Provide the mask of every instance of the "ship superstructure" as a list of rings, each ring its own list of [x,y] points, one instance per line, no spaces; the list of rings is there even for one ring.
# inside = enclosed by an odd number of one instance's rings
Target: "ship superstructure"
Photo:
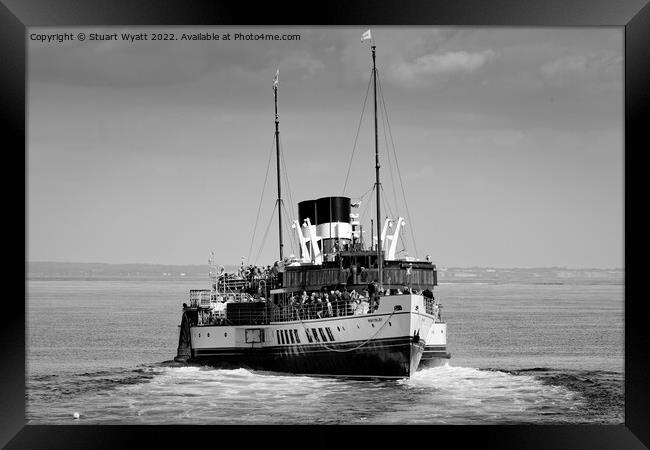
[[[210,289],[190,291],[189,303],[184,303],[176,361],[204,363],[220,367],[245,367],[251,369],[325,376],[366,377],[409,377],[420,367],[447,363],[450,356],[447,350],[447,328],[441,314],[441,306],[433,294],[437,281],[436,267],[431,261],[398,255],[397,244],[406,221],[403,217],[381,219],[380,196],[381,189],[377,131],[377,78],[374,41],[372,41],[373,79],[375,103],[376,235],[367,246],[356,208],[350,197],[334,196],[305,200],[298,203],[298,219],[291,224],[300,248],[298,256],[284,257],[282,234],[282,208],[278,207],[279,245],[279,260],[266,268],[242,264],[237,272],[228,272],[216,266],[213,254],[210,259]],[[273,82],[275,104],[275,133],[278,186],[277,207],[282,204],[280,177],[279,120],[277,105],[278,71]],[[371,39],[369,30],[363,36]]]

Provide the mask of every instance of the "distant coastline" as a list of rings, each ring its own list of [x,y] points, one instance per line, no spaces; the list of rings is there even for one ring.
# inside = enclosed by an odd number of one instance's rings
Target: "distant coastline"
[[[558,267],[526,268],[457,267],[442,267],[438,266],[438,279],[440,283],[473,283],[480,282],[503,283],[562,284],[589,283],[624,284],[624,269],[620,268],[605,269],[591,268],[583,268],[579,269]],[[26,279],[54,279],[95,278],[99,279],[118,278],[208,279],[208,265],[171,265],[136,263],[128,264],[58,262],[26,262]],[[239,267],[235,265],[224,265],[226,271],[235,271]]]

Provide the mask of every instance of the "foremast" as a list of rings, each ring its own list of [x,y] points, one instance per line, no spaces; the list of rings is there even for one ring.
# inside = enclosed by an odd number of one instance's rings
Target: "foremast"
[[[376,46],[373,38],[372,41],[371,51],[372,49],[373,72],[374,113],[375,139],[375,158],[376,180],[375,184],[376,196],[376,221],[378,242],[377,247],[378,275],[378,285],[381,290],[383,287],[383,268],[381,225],[380,194],[381,196],[380,167],[378,145],[378,130],[377,99],[377,80],[376,57]]]
[[[278,210],[279,249],[279,257],[281,261],[283,258],[283,244],[282,221],[282,204],[281,189],[280,166],[279,128],[279,120],[277,98],[278,85],[279,69],[276,72],[273,83],[275,112],[275,135],[276,157],[277,183],[278,198],[277,196],[276,206]]]

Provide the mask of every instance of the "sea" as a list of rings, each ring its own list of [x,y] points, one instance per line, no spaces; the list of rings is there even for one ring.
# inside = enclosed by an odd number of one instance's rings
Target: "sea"
[[[26,417],[28,424],[593,424],[624,424],[624,277],[617,280],[568,279],[558,282],[508,280],[480,282],[469,280],[441,282],[434,292],[443,305],[442,314],[448,325],[448,348],[452,355],[448,366],[420,370],[407,380],[358,380],[314,377],[237,369],[227,370],[175,363],[182,303],[187,301],[190,289],[208,289],[208,279],[176,276],[81,277],[36,277],[26,280]]]

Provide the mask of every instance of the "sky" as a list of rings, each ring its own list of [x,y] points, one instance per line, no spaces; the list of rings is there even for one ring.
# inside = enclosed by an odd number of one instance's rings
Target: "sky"
[[[297,202],[342,193],[358,201],[374,184],[374,141],[372,89],[364,106],[372,65],[369,41],[359,39],[368,27],[268,28],[224,27],[77,28],[31,28],[28,33],[162,33],[258,33],[299,34],[299,41],[81,41],[57,42],[28,41],[27,248],[29,261],[183,264],[206,264],[211,250],[221,264],[238,264],[243,256],[247,263],[272,264],[278,257],[278,220],[271,217],[277,194],[275,174],[273,76],[280,69],[278,93],[285,225],[297,215]],[[438,266],[622,268],[624,255],[623,28],[371,27],[377,50],[379,85],[387,113],[379,115],[379,146],[385,214],[408,217],[400,253],[421,258],[428,254]],[[368,235],[374,208],[367,193],[358,210]],[[290,228],[285,227],[285,254],[298,252]],[[350,177],[343,192],[350,161]]]

